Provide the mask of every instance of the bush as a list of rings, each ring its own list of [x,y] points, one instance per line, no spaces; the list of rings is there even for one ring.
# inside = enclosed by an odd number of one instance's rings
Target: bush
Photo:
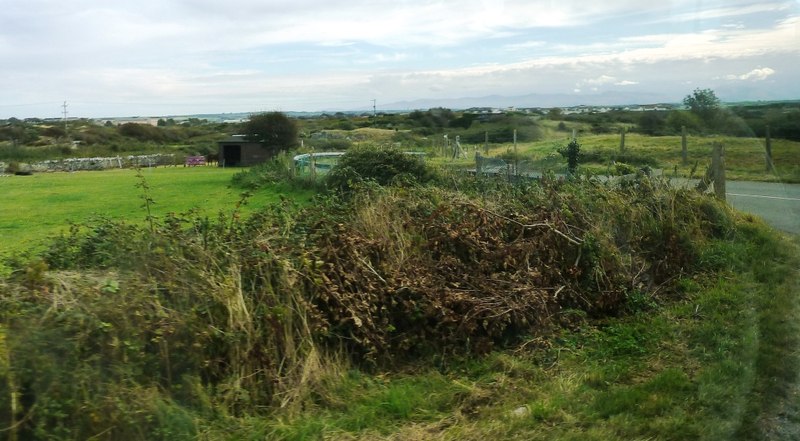
[[[60,138],[66,135],[66,132],[63,127],[57,126],[51,126],[42,130],[42,135],[47,136],[54,138]]]
[[[161,142],[165,140],[164,133],[159,128],[146,124],[130,123],[126,123],[119,126],[118,130],[121,135],[139,140],[140,141],[146,141]]]
[[[14,174],[20,171],[21,171],[21,167],[18,161],[10,161],[6,167],[5,172],[9,173],[10,174]]]
[[[580,157],[580,145],[574,138],[567,146],[559,149],[558,151],[567,161],[567,169],[569,174],[574,174],[577,169]]]
[[[374,147],[361,147],[350,150],[341,157],[338,163],[326,177],[325,182],[329,188],[345,191],[350,190],[356,181],[373,181],[381,185],[387,185],[401,175],[420,183],[427,182],[434,178],[434,173],[427,167],[423,159],[415,155],[410,155],[394,149],[381,149]]]

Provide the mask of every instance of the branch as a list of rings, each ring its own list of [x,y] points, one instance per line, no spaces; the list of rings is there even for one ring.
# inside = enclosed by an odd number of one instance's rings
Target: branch
[[[549,221],[538,222],[531,224],[525,224],[485,208],[480,207],[472,203],[464,203],[467,205],[490,214],[494,216],[515,224],[521,227],[523,231],[530,228],[545,227],[564,238],[571,243],[575,245],[580,245],[584,242],[580,239],[571,237],[555,228]]]

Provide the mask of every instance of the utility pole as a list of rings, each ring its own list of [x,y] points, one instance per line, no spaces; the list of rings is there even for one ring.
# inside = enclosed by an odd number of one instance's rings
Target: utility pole
[[[376,117],[376,99],[372,99],[373,107],[373,117]]]
[[[64,101],[62,105],[63,111],[62,110],[65,135],[66,136],[68,128],[67,121],[67,108],[68,106],[66,101]]]

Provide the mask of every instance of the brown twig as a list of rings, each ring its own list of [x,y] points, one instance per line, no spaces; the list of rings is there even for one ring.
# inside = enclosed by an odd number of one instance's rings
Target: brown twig
[[[542,227],[547,227],[551,231],[566,239],[566,240],[575,245],[581,245],[583,241],[577,238],[571,237],[555,228],[549,221],[538,222],[531,224],[525,224],[523,223],[487,209],[476,205],[472,203],[465,203],[465,204],[499,218],[520,226],[523,233],[526,229]]]

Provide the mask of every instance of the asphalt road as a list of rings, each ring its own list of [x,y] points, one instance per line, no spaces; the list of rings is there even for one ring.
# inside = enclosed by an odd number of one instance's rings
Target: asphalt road
[[[728,203],[736,209],[762,217],[765,221],[777,229],[796,234],[800,234],[800,184],[790,184],[736,181],[726,181],[726,194]]]
[[[800,235],[800,184],[792,184],[727,180],[726,185],[726,201],[734,208],[742,212],[749,213],[760,217],[775,228],[790,233]],[[670,180],[673,185],[694,187],[699,181],[679,178]]]

